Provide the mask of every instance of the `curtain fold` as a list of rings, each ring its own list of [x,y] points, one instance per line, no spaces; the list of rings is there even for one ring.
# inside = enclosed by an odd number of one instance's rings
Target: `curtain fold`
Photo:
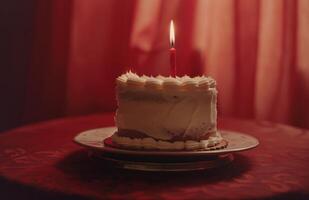
[[[26,121],[31,121],[60,116],[84,114],[96,112],[113,111],[116,107],[114,88],[116,77],[127,70],[131,70],[141,74],[156,75],[169,75],[168,35],[170,19],[174,19],[176,26],[177,69],[179,75],[195,75],[204,74],[212,76],[218,81],[219,117],[238,117],[279,122],[309,128],[309,59],[307,55],[309,51],[309,2],[305,0],[260,0],[172,0],[168,1],[158,0],[125,0],[121,1],[107,0],[94,0],[90,1],[76,0],[64,1],[58,0],[40,1],[33,1],[36,9],[33,44],[29,49],[32,53],[26,76],[28,81],[25,91],[25,104],[21,112],[21,118]]]

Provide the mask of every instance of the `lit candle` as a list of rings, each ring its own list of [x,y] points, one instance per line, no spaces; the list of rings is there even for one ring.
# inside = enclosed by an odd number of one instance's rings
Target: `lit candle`
[[[170,50],[169,48],[170,56],[170,64],[171,70],[171,74],[174,78],[176,75],[176,57],[175,40],[175,36],[174,25],[173,20],[171,20],[170,25]]]

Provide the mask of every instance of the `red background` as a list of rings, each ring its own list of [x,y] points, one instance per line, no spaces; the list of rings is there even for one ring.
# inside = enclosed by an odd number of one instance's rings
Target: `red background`
[[[213,76],[218,81],[219,97],[219,116],[224,117],[239,117],[274,121],[308,128],[309,116],[308,112],[309,92],[309,40],[308,35],[309,3],[305,0],[260,1],[256,0],[229,0],[211,1],[195,0],[191,1],[179,0],[164,1],[160,0],[153,1],[127,0],[122,1],[102,0],[83,1],[79,0],[30,0],[26,2],[12,1],[2,1],[0,7],[2,15],[0,19],[2,29],[0,33],[1,53],[0,89],[1,95],[0,129],[2,130],[37,121],[63,116],[105,112],[115,110],[114,81],[117,76],[129,69],[140,73],[169,75],[168,41],[168,27],[171,19],[175,19],[176,29],[176,38],[177,60],[179,75],[187,74],[191,75],[204,74]]]

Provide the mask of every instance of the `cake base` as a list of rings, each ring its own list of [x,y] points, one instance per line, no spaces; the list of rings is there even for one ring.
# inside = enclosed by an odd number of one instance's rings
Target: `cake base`
[[[156,157],[162,159],[168,157],[169,159],[172,157],[177,157],[181,158],[188,157],[199,157],[204,158],[210,156],[214,156],[226,154],[236,152],[245,151],[256,147],[259,145],[259,141],[255,138],[247,134],[228,130],[220,130],[221,135],[228,143],[227,147],[222,149],[206,151],[201,150],[197,151],[163,151],[151,150],[153,151],[130,150],[112,147],[104,144],[105,139],[110,137],[117,131],[117,127],[103,127],[84,131],[78,134],[73,138],[73,142],[74,142],[90,150],[97,151],[106,154],[121,155],[126,157],[130,156],[151,158]]]
[[[104,139],[104,141],[103,141],[105,145],[110,147],[122,149],[134,150],[147,151],[152,151],[155,149],[136,148],[138,147],[129,146],[131,147],[127,146],[121,145],[114,142],[113,143],[112,137],[107,137],[109,138]],[[228,146],[228,142],[224,139],[222,139],[219,143],[214,145],[214,146],[203,148],[192,150],[193,151],[207,151],[223,149],[227,147]],[[156,149],[154,150],[161,151],[186,151],[183,149],[179,150],[171,149],[166,149],[162,150],[160,149]]]

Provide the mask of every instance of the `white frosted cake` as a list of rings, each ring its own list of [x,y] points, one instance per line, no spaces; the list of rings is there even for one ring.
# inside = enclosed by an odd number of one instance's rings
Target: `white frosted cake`
[[[127,72],[117,78],[117,84],[116,91],[118,106],[115,118],[116,125],[118,130],[112,137],[112,142],[122,147],[129,148],[150,150],[192,150],[205,149],[215,146],[221,142],[222,138],[217,130],[217,109],[216,105],[217,97],[216,83],[214,79],[204,76],[191,77],[187,76],[179,77],[167,77],[159,76],[155,77],[141,76],[131,72]]]

